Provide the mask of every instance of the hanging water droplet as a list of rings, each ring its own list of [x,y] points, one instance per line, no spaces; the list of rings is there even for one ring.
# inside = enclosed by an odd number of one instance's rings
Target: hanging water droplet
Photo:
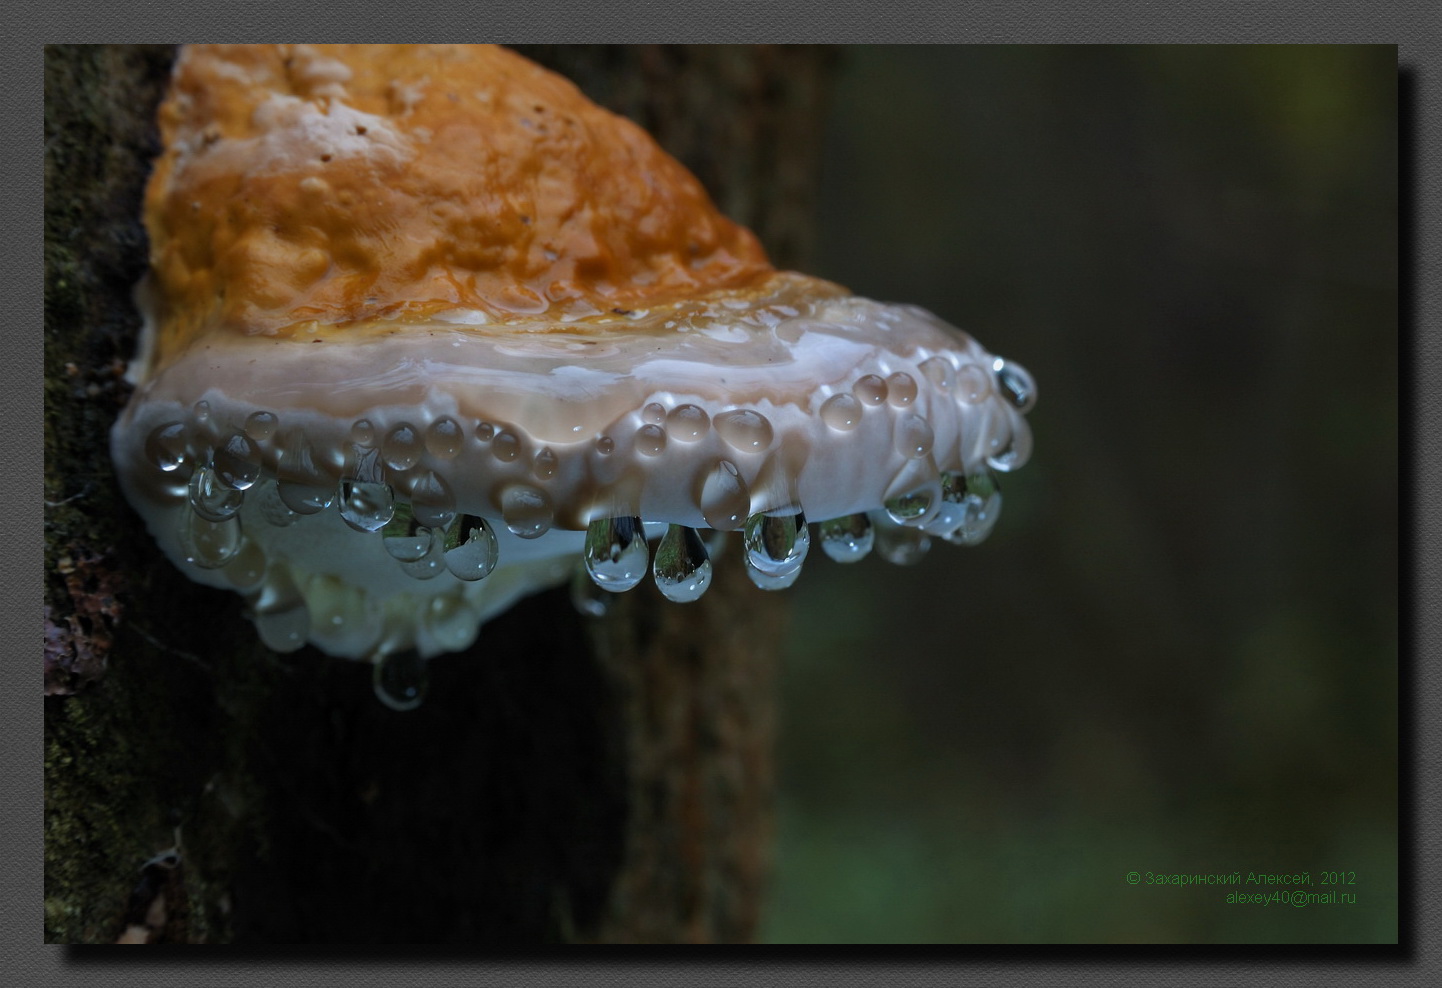
[[[343,479],[340,485],[340,497],[339,512],[343,520],[353,529],[363,532],[377,532],[394,518],[395,509],[394,492],[388,484],[368,482],[352,479]]]
[[[948,358],[936,356],[923,361],[918,367],[933,385],[941,391],[948,392],[952,390],[955,382],[955,371]]]
[[[450,487],[442,477],[430,471],[423,471],[411,481],[409,496],[413,512],[420,525],[439,529],[447,527],[456,518],[456,499]]]
[[[603,590],[594,583],[584,565],[578,564],[573,573],[569,588],[570,599],[577,612],[586,617],[597,618],[603,617],[610,611],[615,596]]]
[[[852,394],[838,393],[827,399],[820,408],[820,414],[824,423],[831,429],[841,432],[849,432],[856,428],[862,417],[862,405]]]
[[[637,452],[646,456],[656,456],[663,452],[667,443],[667,434],[659,425],[647,424],[640,427],[636,433],[634,443]]]
[[[1016,408],[1024,413],[1028,412],[1034,405],[1036,400],[1036,387],[1029,373],[1020,365],[998,357],[994,359],[992,366],[1001,394]]]
[[[256,411],[248,417],[244,426],[244,433],[257,442],[269,439],[274,433],[278,425],[278,419],[273,413],[266,411]]]
[[[393,470],[402,471],[408,470],[418,462],[422,452],[422,440],[414,426],[408,423],[402,422],[386,436],[382,449],[382,457],[386,465]]]
[[[591,578],[601,588],[614,592],[622,592],[632,589],[644,578],[649,560],[649,553],[642,521],[636,517],[599,518],[588,525],[583,554],[583,562]]]
[[[865,514],[859,513],[820,523],[818,530],[823,551],[832,559],[840,563],[851,563],[859,561],[871,551],[874,540],[873,527]]]
[[[995,469],[1004,472],[1009,472],[1020,468],[1030,459],[1033,443],[1031,431],[1025,420],[1017,417],[1015,413],[1010,413],[1014,419],[1010,424],[1010,436],[999,451],[987,457],[987,463]]]
[[[908,461],[888,486],[883,499],[883,506],[890,519],[900,524],[919,526],[930,520],[941,500],[940,477],[929,456]]]
[[[399,712],[406,712],[418,708],[424,700],[428,687],[429,675],[426,661],[412,648],[382,656],[374,665],[373,688],[378,699],[388,707]]]
[[[146,441],[145,448],[147,459],[162,471],[168,473],[177,470],[186,460],[186,428],[183,423],[171,422],[160,426],[151,431]]]
[[[878,406],[887,400],[887,383],[877,375],[869,374],[861,377],[854,383],[852,390],[855,397],[865,405]]]
[[[261,473],[261,454],[257,445],[245,434],[237,433],[232,435],[214,452],[211,465],[217,479],[226,486],[243,492],[254,485]]]
[[[897,451],[906,457],[913,459],[925,456],[931,451],[934,441],[933,431],[929,423],[919,415],[912,413],[905,413],[897,424],[894,440]]]
[[[770,591],[786,589],[793,585],[799,577],[801,570],[800,565],[776,574],[765,572],[759,569],[753,564],[751,557],[748,553],[745,559],[745,572],[754,585],[761,589]]]
[[[747,452],[762,452],[771,445],[774,433],[772,425],[766,417],[757,412],[745,408],[722,413],[716,416],[713,423],[717,432],[727,444],[740,451]]]
[[[708,433],[710,425],[709,417],[703,409],[693,404],[684,404],[676,407],[667,416],[667,433],[678,442],[687,443],[699,441]]]
[[[308,515],[317,513],[333,504],[337,495],[336,487],[330,485],[318,486],[280,481],[277,486],[278,495],[283,503],[292,511],[300,515]]]
[[[213,522],[220,522],[235,516],[243,504],[244,496],[242,492],[221,484],[210,465],[203,465],[194,471],[189,482],[188,500],[195,513],[204,519]]]
[[[710,527],[719,531],[730,531],[740,527],[746,518],[750,505],[750,493],[736,466],[729,461],[723,460],[717,462],[708,472],[702,484],[700,507],[704,518]]]
[[[180,528],[181,547],[186,561],[204,569],[215,569],[226,565],[238,554],[242,543],[242,531],[239,519],[233,516],[218,520],[211,520],[194,513],[186,513]]]
[[[459,579],[471,582],[483,579],[493,571],[498,561],[498,541],[494,532],[484,519],[478,516],[462,515],[455,529],[455,541],[448,544],[445,554],[445,565],[450,572]]]
[[[748,560],[755,569],[772,576],[781,576],[793,569],[799,569],[808,551],[810,542],[809,530],[803,512],[792,514],[754,514],[747,520],[743,538]]]
[[[254,611],[252,618],[262,642],[276,652],[289,652],[297,650],[305,644],[310,632],[310,614],[304,598],[284,562],[278,562],[269,568],[259,596],[254,603]]]
[[[930,549],[932,539],[920,528],[895,524],[884,516],[878,516],[874,518],[875,550],[880,557],[895,565],[912,565],[918,563]]]
[[[918,390],[915,380],[909,374],[902,372],[897,372],[890,375],[886,380],[888,391],[888,401],[893,405],[900,407],[908,406],[912,404],[917,396]]]
[[[463,440],[463,432],[459,424],[451,417],[442,417],[431,424],[427,431],[425,441],[426,448],[432,455],[444,459],[454,458],[460,450]]]
[[[552,506],[549,497],[542,491],[526,485],[514,485],[506,489],[502,497],[502,516],[509,531],[521,538],[532,539],[540,537],[551,528],[553,520]]]
[[[712,576],[712,564],[702,540],[696,530],[672,523],[658,545],[653,566],[653,575],[657,588],[669,600],[682,603],[696,601],[709,587]]]
[[[464,600],[459,594],[433,597],[424,612],[424,626],[442,649],[454,652],[468,649],[477,638],[480,624],[480,614]]]
[[[956,390],[958,398],[964,403],[977,404],[985,400],[991,393],[991,376],[981,366],[974,363],[965,363],[956,372]]]
[[[493,437],[491,450],[496,459],[502,462],[513,462],[520,456],[522,447],[520,438],[510,431],[500,431]]]
[[[965,478],[959,502],[962,512],[960,523],[947,537],[950,542],[960,545],[976,545],[985,540],[994,528],[1002,507],[1002,496],[996,477],[986,472],[981,472]]]

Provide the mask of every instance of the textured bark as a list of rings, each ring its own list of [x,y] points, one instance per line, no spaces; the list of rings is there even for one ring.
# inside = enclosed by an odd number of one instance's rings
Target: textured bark
[[[783,602],[748,586],[734,545],[720,558],[715,585],[697,605],[668,605],[649,587],[615,599],[606,619],[582,621],[562,590],[536,596],[485,627],[472,652],[432,662],[429,698],[415,713],[393,713],[372,697],[370,667],[305,651],[281,658],[260,646],[236,596],[190,584],[162,558],[114,486],[107,453],[108,428],[129,394],[120,375],[139,324],[129,294],[145,263],[138,202],[154,143],[153,115],[173,54],[166,46],[48,48],[46,60],[46,939],[56,942],[356,942],[732,941],[753,935],[766,871],[774,710],[773,675]],[[700,176],[729,215],[755,228],[780,264],[794,264],[805,247],[828,54],[815,49],[530,49],[525,53],[568,74],[596,99],[635,118]]]

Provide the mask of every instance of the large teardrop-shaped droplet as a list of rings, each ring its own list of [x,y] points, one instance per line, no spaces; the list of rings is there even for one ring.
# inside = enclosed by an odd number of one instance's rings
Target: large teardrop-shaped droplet
[[[996,357],[993,362],[992,368],[996,379],[999,391],[1011,405],[1025,414],[1034,406],[1036,399],[1036,387],[1030,374],[1021,365]]]
[[[290,510],[301,515],[308,515],[317,513],[333,504],[337,496],[336,488],[332,485],[320,486],[281,481],[277,485],[279,497]]]
[[[231,435],[213,454],[212,464],[216,477],[224,485],[239,491],[247,490],[256,483],[261,473],[261,452],[256,443],[242,432]]]
[[[976,545],[985,540],[994,528],[1002,508],[1002,496],[996,478],[986,471],[966,477],[959,504],[961,508],[961,519],[958,526],[947,537],[950,542],[960,545]]]
[[[155,428],[148,436],[145,446],[146,455],[150,462],[164,472],[173,472],[183,465],[187,458],[185,424],[178,422],[171,422]]]
[[[225,566],[233,560],[241,549],[243,540],[240,520],[233,516],[217,521],[208,520],[196,513],[187,513],[181,523],[180,537],[182,550],[187,561],[203,569],[215,569]]]
[[[404,712],[416,709],[424,700],[428,687],[429,673],[426,660],[415,650],[408,649],[384,655],[374,664],[373,687],[378,699],[393,710]]]
[[[302,594],[284,563],[277,563],[268,568],[264,585],[254,604],[253,620],[259,636],[265,645],[276,652],[292,652],[302,647],[309,637],[311,620],[309,610]]]
[[[439,532],[421,524],[409,504],[397,504],[392,519],[382,530],[382,543],[389,555],[400,563],[402,571],[416,579],[424,580],[436,577],[445,569],[443,540]]]
[[[459,579],[471,582],[482,580],[493,571],[497,563],[499,551],[497,537],[486,521],[478,516],[462,515],[451,530],[453,534],[448,538],[445,559],[446,568]]]
[[[939,507],[941,496],[939,473],[928,456],[908,462],[890,483],[884,496],[883,505],[886,514],[897,524],[919,526],[929,521]]]
[[[542,490],[523,484],[515,484],[506,489],[501,500],[502,516],[509,531],[520,538],[531,539],[539,538],[550,530],[553,520],[553,510],[549,496]]]
[[[745,527],[744,540],[748,559],[754,567],[764,573],[776,576],[800,567],[808,551],[810,539],[804,514],[798,511],[794,514],[767,515],[757,514],[750,517]]]
[[[235,516],[243,505],[244,495],[241,491],[221,484],[212,467],[206,463],[191,474],[188,491],[189,502],[195,513],[205,520],[218,523]]]
[[[727,460],[719,460],[711,467],[704,478],[701,486],[700,505],[703,516],[710,527],[718,531],[730,531],[740,527],[743,523],[750,505],[750,492],[736,465]]]
[[[632,589],[644,578],[649,560],[649,553],[642,521],[638,516],[596,519],[588,526],[583,555],[584,564],[591,578],[599,587],[614,592],[622,592]]]
[[[998,471],[1008,472],[1020,469],[1030,459],[1033,443],[1031,431],[1025,420],[1012,411],[1008,439],[1001,448],[987,457],[987,464]]]
[[[410,483],[410,499],[413,512],[420,524],[433,528],[445,528],[456,518],[456,499],[449,485],[442,477],[431,471],[423,471]]]
[[[695,530],[681,525],[671,524],[658,545],[653,566],[653,575],[658,589],[668,600],[685,603],[697,600],[709,587],[712,576],[712,564],[701,537]]]
[[[841,563],[851,563],[859,561],[871,552],[874,541],[873,527],[865,514],[859,513],[819,523],[819,532],[822,549],[832,559]]]
[[[339,513],[346,524],[357,531],[372,532],[381,530],[393,519],[395,511],[394,493],[388,484],[368,482],[355,479],[341,480]]]

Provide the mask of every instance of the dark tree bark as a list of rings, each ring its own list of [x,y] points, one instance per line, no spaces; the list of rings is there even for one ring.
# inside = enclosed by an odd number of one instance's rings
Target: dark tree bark
[[[473,650],[432,662],[430,695],[418,711],[397,714],[373,699],[370,667],[305,651],[281,658],[261,647],[236,596],[191,584],[164,560],[114,486],[107,451],[108,428],[129,394],[121,375],[139,322],[129,295],[145,264],[139,202],[155,143],[153,118],[174,54],[168,47],[55,47],[46,52],[46,938],[60,942],[357,942],[736,941],[754,935],[767,865],[776,647],[784,624],[780,599],[749,587],[734,546],[720,559],[714,587],[695,605],[668,605],[649,587],[617,598],[606,619],[584,621],[561,590],[531,598],[484,628]],[[812,48],[527,49],[526,54],[571,76],[597,100],[635,118],[697,173],[729,215],[755,228],[780,265],[795,264],[806,243],[828,54]]]

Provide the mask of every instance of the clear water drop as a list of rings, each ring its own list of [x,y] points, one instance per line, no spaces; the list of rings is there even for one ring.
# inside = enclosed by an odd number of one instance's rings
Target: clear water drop
[[[383,655],[374,665],[373,686],[377,698],[388,707],[399,712],[406,712],[418,708],[424,700],[428,688],[429,676],[427,662],[413,648]]]
[[[828,398],[821,406],[820,414],[824,423],[830,428],[839,432],[849,432],[856,428],[862,417],[862,404],[852,394],[838,393]]]
[[[809,530],[803,512],[792,514],[754,514],[748,520],[744,529],[743,542],[750,565],[761,572],[773,576],[781,576],[793,569],[799,569],[808,551],[810,542]]]
[[[475,430],[476,437],[483,442],[490,442],[493,438],[496,431],[495,426],[488,422],[480,421]]]
[[[693,529],[672,523],[658,545],[653,565],[653,575],[657,588],[669,601],[682,603],[698,600],[710,585],[713,569],[707,550],[699,534]]]
[[[557,468],[557,458],[554,452],[548,447],[543,447],[534,455],[532,467],[533,474],[540,480],[548,480],[555,475]]]
[[[642,521],[636,517],[599,518],[588,525],[583,554],[583,563],[592,580],[603,589],[615,592],[624,592],[638,585],[645,575],[649,561],[649,553]]]
[[[635,436],[634,444],[638,453],[647,456],[656,456],[663,452],[667,443],[667,434],[659,425],[651,424],[645,424],[638,429]]]
[[[408,470],[419,461],[423,447],[422,440],[415,427],[408,423],[402,422],[386,436],[382,448],[382,458],[386,465],[393,470],[400,471]]]
[[[266,411],[256,411],[248,417],[244,426],[245,435],[258,442],[270,439],[274,434],[278,426],[278,419],[273,413]]]
[[[425,443],[426,449],[433,455],[442,459],[453,459],[460,451],[463,441],[463,432],[459,424],[451,417],[442,417],[433,422],[426,432]]]
[[[872,525],[864,512],[822,522],[818,527],[821,547],[830,558],[840,563],[851,563],[858,562],[871,552],[874,541],[874,533]]]
[[[976,545],[984,541],[994,528],[1002,509],[1002,495],[996,478],[988,472],[981,472],[967,477],[960,489],[958,501],[961,508],[961,518],[957,527],[946,536],[951,543],[961,545]]]
[[[432,598],[426,607],[423,620],[426,629],[440,647],[450,652],[462,651],[470,647],[477,639],[480,623],[480,614],[459,595],[446,595]]]
[[[929,456],[909,461],[898,473],[886,489],[883,501],[884,512],[893,521],[901,525],[920,526],[929,521],[938,508],[941,500],[940,476]]]
[[[774,431],[770,421],[763,415],[750,409],[739,409],[718,414],[713,421],[716,431],[727,444],[742,452],[761,452],[769,447],[773,439]]]
[[[243,539],[241,547],[224,567],[224,574],[234,588],[241,592],[247,592],[259,587],[265,576],[267,562],[264,553],[256,543],[249,539]]]
[[[173,422],[159,426],[150,432],[145,444],[145,451],[148,461],[164,472],[173,472],[182,466],[187,459],[186,438],[186,428],[183,423]]]
[[[934,356],[920,363],[919,368],[931,383],[938,389],[945,392],[951,391],[955,383],[955,371],[949,360],[940,356]]]
[[[413,513],[419,524],[433,528],[442,529],[450,525],[456,517],[456,499],[448,483],[441,477],[433,472],[426,470],[420,472],[411,482],[409,494]]]
[[[248,496],[255,503],[262,518],[270,525],[278,528],[287,527],[300,519],[300,514],[290,509],[280,495],[276,482],[267,480],[252,490]]]
[[[917,396],[918,390],[916,382],[909,374],[902,372],[897,372],[888,376],[886,380],[888,390],[887,399],[892,405],[903,407],[911,405]]]
[[[532,539],[540,537],[551,528],[553,517],[551,501],[544,491],[526,485],[514,485],[506,489],[501,499],[502,516],[509,531],[521,538]]]
[[[261,453],[254,441],[244,434],[238,433],[232,435],[214,452],[211,465],[217,479],[226,486],[239,491],[247,490],[255,484],[261,473]]]
[[[603,456],[608,456],[613,453],[616,447],[615,441],[611,436],[602,435],[595,440],[595,448],[597,453]]]
[[[459,579],[469,582],[479,581],[489,575],[497,564],[499,552],[497,536],[485,520],[479,516],[462,515],[454,529],[454,541],[449,541],[445,553],[445,564],[450,573]]]
[[[501,431],[496,433],[492,441],[491,451],[494,457],[501,462],[513,462],[521,456],[522,446],[520,438],[510,431]]]
[[[1013,418],[1009,438],[999,451],[987,457],[987,463],[993,468],[1002,472],[1009,472],[1019,469],[1030,459],[1033,443],[1031,431],[1025,420],[1018,417],[1012,412]]]
[[[704,518],[710,527],[719,531],[730,531],[741,527],[749,511],[750,503],[750,493],[736,466],[729,461],[720,460],[709,470],[702,484],[700,507]]]
[[[306,644],[310,631],[310,614],[304,598],[283,561],[274,565],[267,571],[267,578],[255,603],[252,618],[262,642],[276,652],[292,652]]]
[[[686,443],[697,442],[707,435],[710,425],[709,417],[703,409],[693,404],[684,404],[676,407],[667,416],[667,434],[679,442]]]
[[[243,503],[244,495],[241,491],[221,484],[213,469],[208,465],[203,465],[194,471],[189,482],[188,499],[193,511],[203,519],[217,523],[233,517],[238,513]]]
[[[755,566],[749,554],[745,558],[745,572],[754,585],[761,589],[770,591],[786,589],[794,584],[799,577],[801,570],[800,566],[778,573],[770,573],[762,571]]]
[[[667,416],[666,408],[658,402],[650,402],[642,409],[642,419],[646,424],[657,425],[661,425],[665,423]]]
[[[854,384],[852,390],[855,397],[865,405],[878,406],[886,401],[888,392],[886,382],[877,375],[870,374],[860,377]]]
[[[923,457],[932,451],[934,440],[934,433],[929,423],[922,417],[914,413],[905,413],[897,424],[894,441],[897,452],[908,458],[915,459]]]
[[[994,359],[992,366],[1000,392],[1012,406],[1024,413],[1028,412],[1034,405],[1036,400],[1036,387],[1030,374],[1020,365],[998,357]]]
[[[186,561],[202,569],[216,569],[224,566],[233,560],[242,547],[242,531],[239,518],[232,516],[219,520],[210,520],[195,513],[186,513],[180,528],[181,546]]]
[[[336,487],[332,485],[319,486],[282,481],[277,484],[278,495],[283,503],[292,511],[300,515],[315,514],[331,506],[337,497]]]
[[[376,431],[374,425],[365,418],[354,422],[349,434],[350,443],[357,446],[369,448],[374,446],[376,441]]]
[[[355,479],[343,479],[340,485],[339,512],[343,520],[353,529],[363,532],[376,532],[385,527],[392,519],[395,513],[394,492],[388,484],[363,481]]]
[[[972,404],[977,404],[985,401],[992,391],[991,376],[980,365],[968,363],[961,366],[956,372],[956,393],[961,402]]]

